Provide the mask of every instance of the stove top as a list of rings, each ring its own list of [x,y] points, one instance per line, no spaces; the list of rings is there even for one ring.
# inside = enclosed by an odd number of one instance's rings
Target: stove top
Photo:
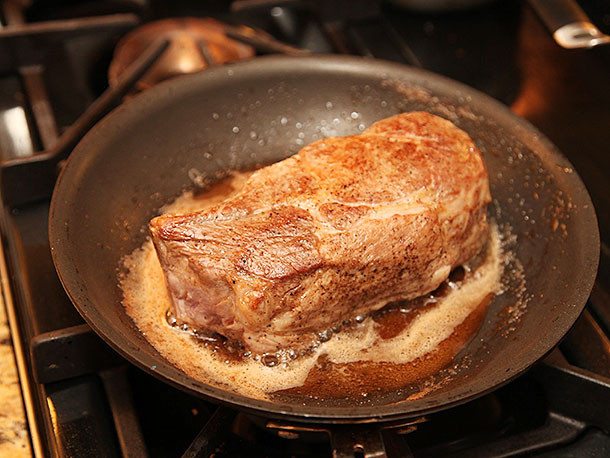
[[[213,17],[234,26],[233,34],[253,29],[267,32],[249,40],[258,53],[275,52],[349,53],[390,60],[436,72],[468,84],[505,103],[545,133],[571,161],[585,182],[597,209],[602,241],[602,257],[598,279],[584,313],[558,348],[528,372],[499,390],[463,405],[382,431],[387,456],[605,456],[610,454],[610,351],[610,198],[606,190],[610,177],[610,157],[605,150],[610,141],[610,91],[606,82],[610,67],[610,47],[568,51],[559,47],[528,5],[517,2],[499,2],[460,12],[427,15],[376,2],[256,1],[216,2],[203,8],[197,2],[125,0],[94,2],[34,2],[25,10],[17,1],[2,2],[0,39],[0,150],[3,160],[21,163],[11,175],[3,174],[1,215],[3,294],[9,314],[33,448],[37,456],[313,456],[353,456],[355,443],[350,438],[357,426],[334,431],[332,444],[326,431],[252,417],[188,395],[129,365],[101,341],[82,320],[63,291],[52,264],[47,233],[48,205],[56,170],[39,169],[50,152],[66,156],[85,131],[120,101],[167,44],[160,43],[141,57],[131,75],[118,86],[107,89],[107,71],[118,40],[139,23],[169,17]],[[610,8],[601,1],[580,2],[602,32],[610,30]],[[365,437],[363,447],[379,448],[376,437]],[[370,456],[358,448],[359,456]]]

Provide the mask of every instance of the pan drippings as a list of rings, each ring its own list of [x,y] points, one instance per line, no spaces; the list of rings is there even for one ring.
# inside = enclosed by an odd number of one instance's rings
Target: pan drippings
[[[164,357],[192,377],[251,397],[267,399],[274,396],[305,396],[318,399],[365,396],[385,390],[396,390],[437,372],[448,364],[478,330],[493,295],[499,290],[503,264],[500,237],[497,227],[493,223],[490,227],[490,240],[484,253],[463,268],[458,268],[436,291],[416,300],[391,304],[368,317],[359,317],[321,335],[318,343],[304,354],[297,355],[289,350],[270,355],[252,355],[239,345],[216,335],[204,335],[201,331],[185,328],[167,316],[170,300],[165,287],[164,276],[151,241],[147,241],[124,260],[126,272],[120,282],[124,295],[123,303],[127,312],[148,340]],[[224,200],[242,186],[249,174],[237,173],[215,185],[207,192],[197,195],[186,193],[162,211],[177,213],[200,210]]]

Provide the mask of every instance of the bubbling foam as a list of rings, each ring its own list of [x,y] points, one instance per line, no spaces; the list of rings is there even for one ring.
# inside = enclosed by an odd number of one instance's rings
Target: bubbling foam
[[[458,287],[451,281],[445,282],[448,287],[443,295],[429,300],[402,304],[403,309],[393,313],[405,312],[404,307],[409,307],[409,317],[396,332],[386,333],[380,331],[381,315],[356,319],[339,332],[333,333],[310,352],[296,359],[284,360],[279,364],[267,365],[258,357],[230,358],[222,351],[190,333],[168,324],[165,314],[171,305],[162,270],[152,243],[150,239],[123,260],[124,273],[120,279],[125,310],[149,342],[169,361],[190,376],[201,381],[251,397],[268,399],[278,392],[299,392],[311,378],[332,377],[333,371],[321,371],[321,367],[333,367],[359,374],[368,372],[357,370],[363,364],[393,366],[395,370],[407,365],[418,366],[418,361],[429,360],[424,366],[434,373],[449,362],[477,330],[491,296],[499,290],[503,264],[501,238],[497,226],[491,223],[489,243],[482,263],[460,281]],[[185,193],[173,203],[163,208],[161,213],[182,213],[201,210],[220,202],[238,191],[248,178],[249,173],[236,173],[201,194]],[[468,328],[468,337],[455,338],[457,329]],[[439,354],[441,348],[443,357],[430,364],[431,355]],[[476,315],[480,318],[475,325],[463,326]],[[359,386],[372,386],[372,382],[360,381]],[[419,376],[432,375],[420,371]]]

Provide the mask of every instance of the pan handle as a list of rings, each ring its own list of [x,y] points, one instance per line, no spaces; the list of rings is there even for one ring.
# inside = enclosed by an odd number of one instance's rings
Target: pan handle
[[[556,43],[567,49],[590,48],[598,45],[610,43],[610,36],[604,34],[594,25],[586,14],[574,0],[529,0],[530,4],[551,32]]]

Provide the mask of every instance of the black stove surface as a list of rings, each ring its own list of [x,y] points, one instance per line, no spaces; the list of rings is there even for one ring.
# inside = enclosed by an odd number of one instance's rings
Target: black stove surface
[[[599,277],[584,313],[559,347],[542,362],[505,387],[472,402],[430,416],[420,423],[382,431],[389,456],[587,456],[610,456],[610,340],[610,198],[605,190],[610,180],[610,130],[609,47],[570,51],[559,48],[526,3],[502,1],[464,12],[432,15],[404,11],[392,6],[360,2],[330,7],[320,2],[214,2],[214,8],[203,8],[196,2],[124,1],[92,2],[35,2],[26,10],[11,2],[3,2],[2,23],[21,29],[12,34],[0,34],[0,84],[0,150],[3,159],[28,156],[57,146],[57,137],[66,131],[106,88],[106,71],[118,38],[140,21],[172,16],[212,16],[236,24],[245,24],[265,30],[284,43],[318,52],[354,53],[419,66],[464,82],[502,101],[545,133],[572,162],[590,191],[598,214],[602,243],[602,256]],[[34,450],[40,456],[257,456],[331,456],[331,445],[326,433],[305,432],[244,415],[188,395],[165,384],[125,362],[92,333],[66,297],[53,267],[48,241],[47,224],[49,198],[15,206],[4,200],[1,224],[5,266],[3,294],[9,310],[17,354],[27,371],[20,373]],[[604,32],[610,32],[610,8],[601,1],[580,2]]]

